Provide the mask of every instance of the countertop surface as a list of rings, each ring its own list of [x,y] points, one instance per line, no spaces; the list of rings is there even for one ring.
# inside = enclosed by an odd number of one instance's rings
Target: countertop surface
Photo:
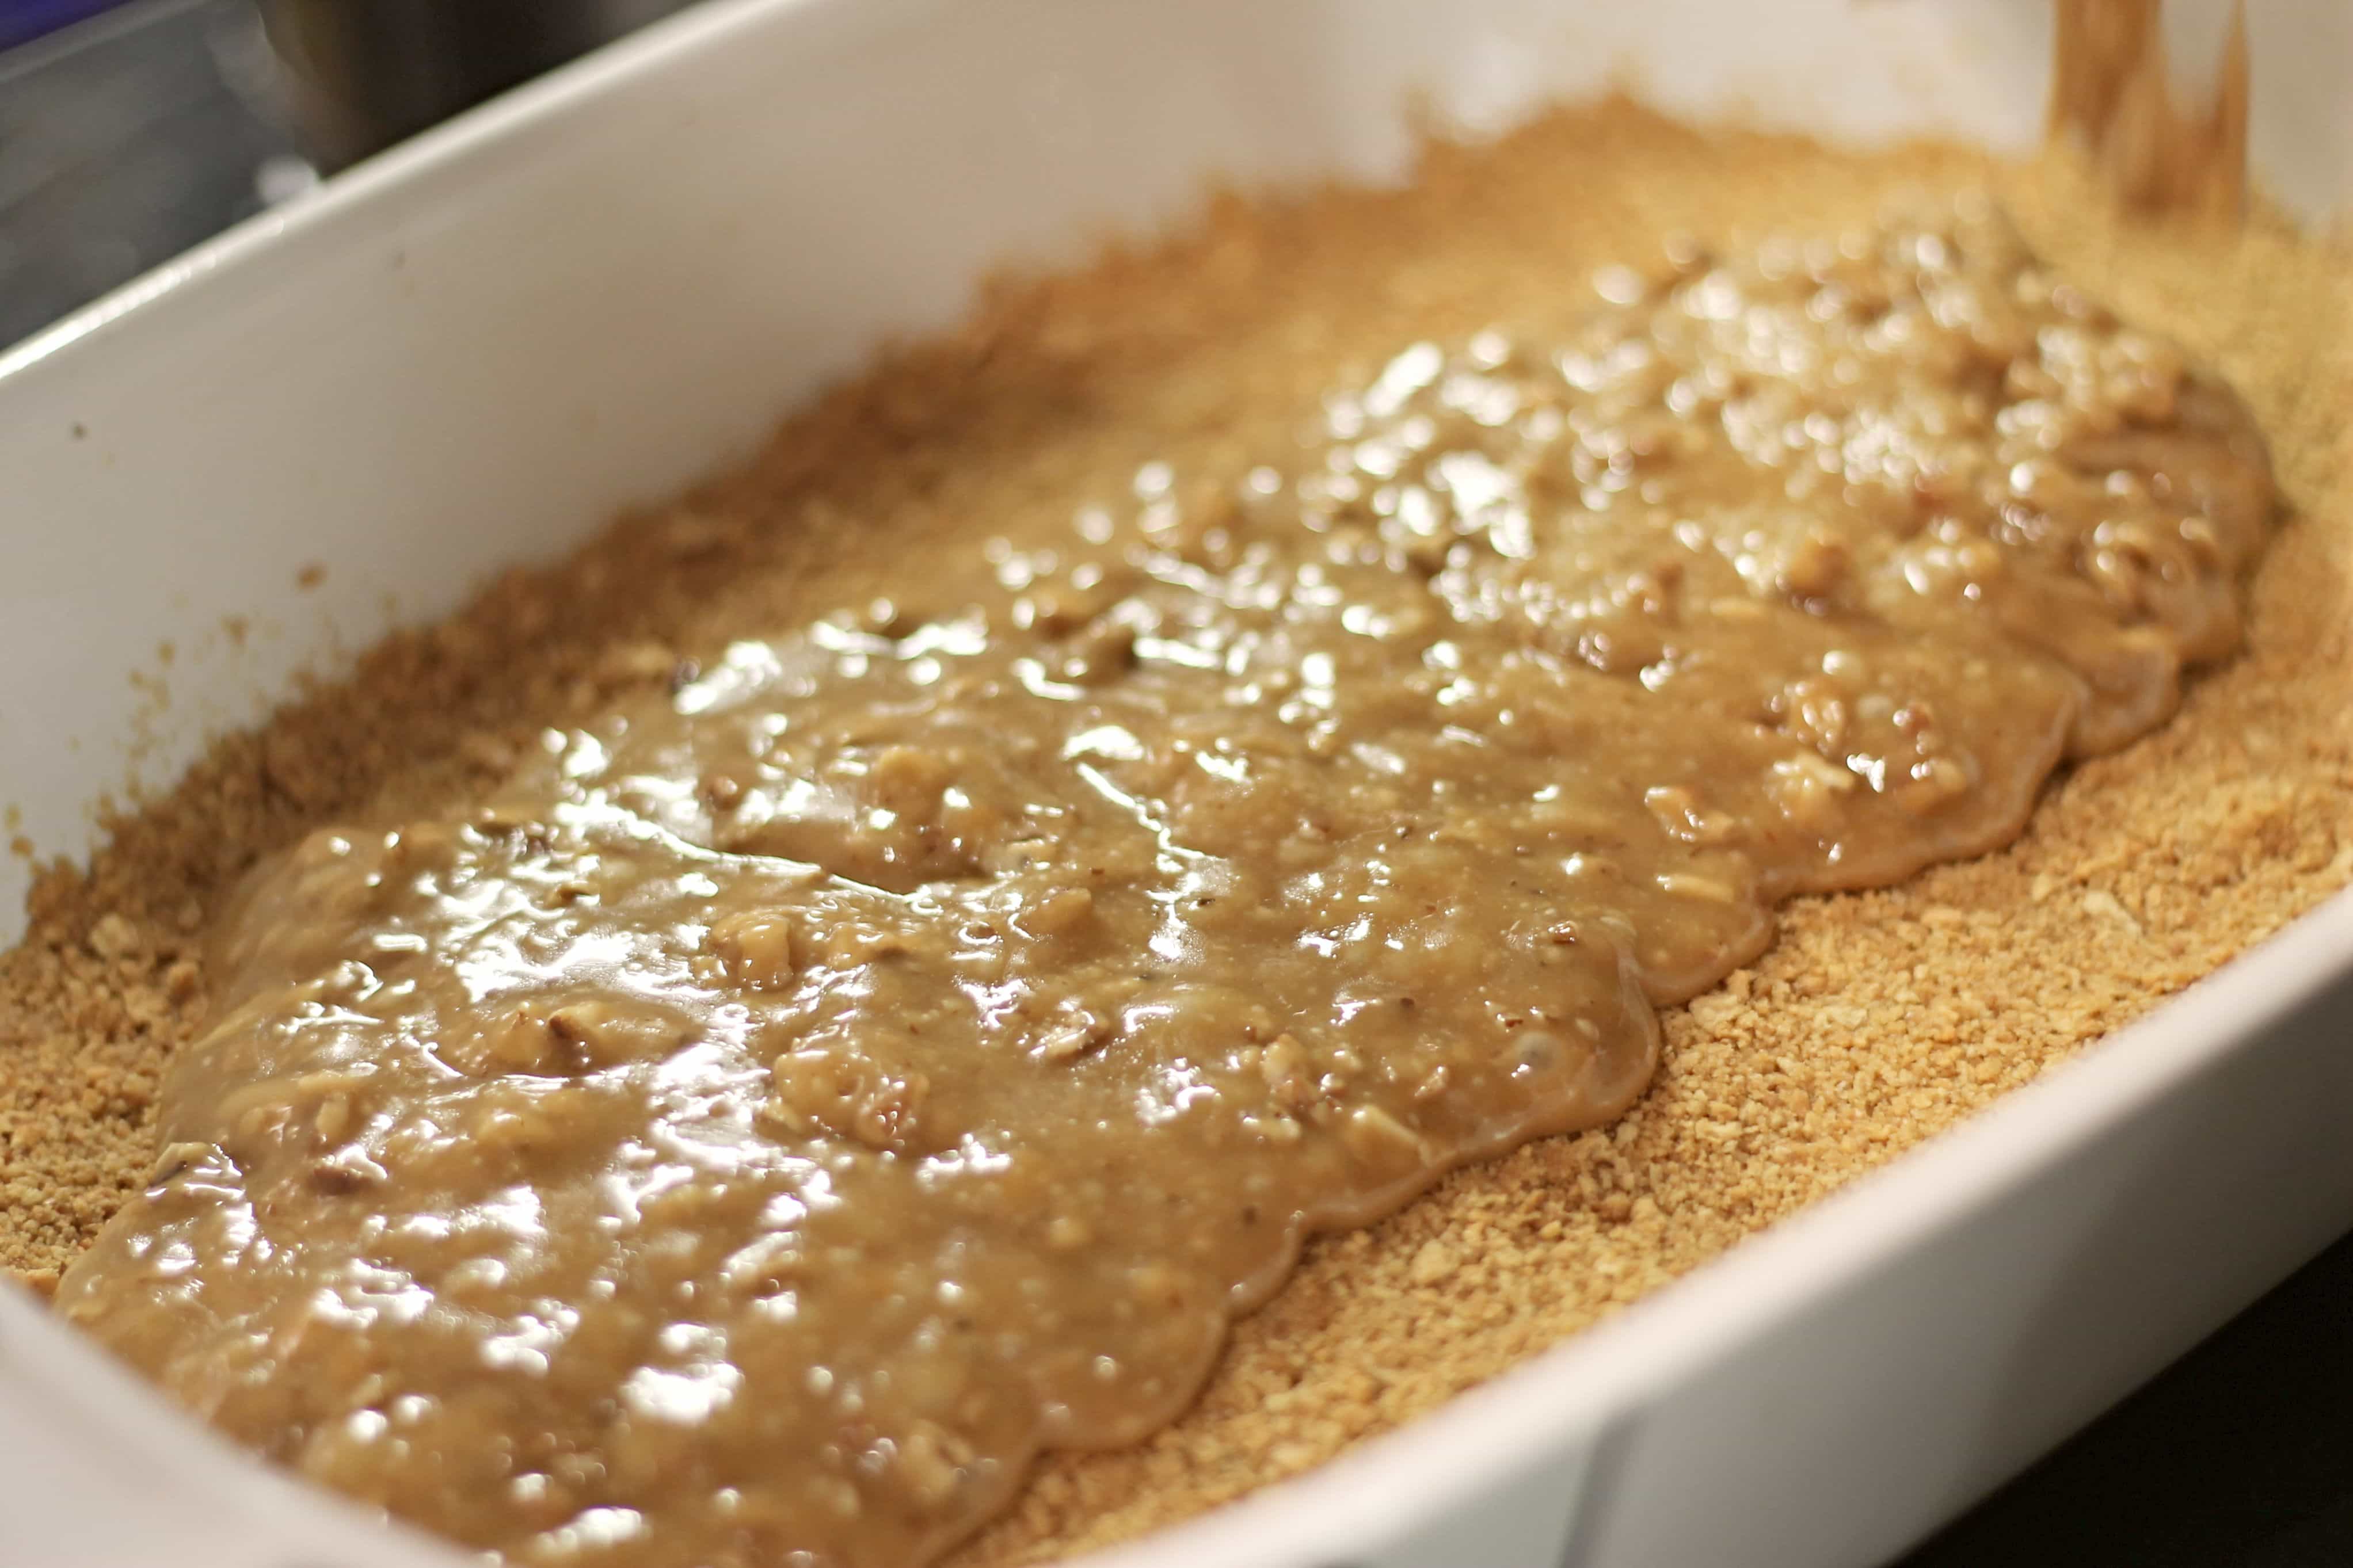
[[[2353,1237],[2346,1237],[2079,1436],[1901,1561],[1900,1568],[2009,1568],[2048,1563],[2084,1568],[2338,1568],[2353,1563]],[[96,23],[0,57],[0,347],[268,204],[308,187],[316,174],[272,108],[264,47],[247,7],[234,0],[149,0]]]

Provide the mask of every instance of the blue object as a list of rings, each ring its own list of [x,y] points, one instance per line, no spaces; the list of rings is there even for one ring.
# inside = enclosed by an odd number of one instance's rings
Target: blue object
[[[110,9],[116,0],[0,0],[0,49],[14,47],[57,28]]]

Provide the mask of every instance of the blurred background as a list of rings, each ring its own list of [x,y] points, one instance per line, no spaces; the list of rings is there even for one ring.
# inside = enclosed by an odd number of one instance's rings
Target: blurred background
[[[517,82],[684,5],[683,0],[0,0],[0,346],[21,337],[259,208],[302,194],[328,174]]]
[[[18,340],[243,217],[306,194],[328,174],[482,99],[686,5],[681,0],[0,0],[0,348]],[[2348,1237],[2073,1441],[1908,1558],[1903,1568],[2343,1568],[2353,1563],[2353,1239]]]

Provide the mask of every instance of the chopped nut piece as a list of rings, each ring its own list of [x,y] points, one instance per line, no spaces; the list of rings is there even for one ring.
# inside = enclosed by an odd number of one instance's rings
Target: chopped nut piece
[[[1081,1019],[1056,1022],[1039,1036],[1038,1053],[1048,1061],[1066,1060],[1084,1054],[1100,1045],[1107,1038],[1107,1031],[1097,1022]]]
[[[1427,1157],[1428,1146],[1420,1135],[1377,1104],[1364,1103],[1348,1110],[1340,1131],[1344,1142],[1356,1157],[1370,1163],[1389,1164]]]
[[[664,1053],[675,1044],[680,1031],[670,1020],[625,1009],[600,1000],[590,1000],[557,1007],[546,1015],[546,1028],[560,1045],[576,1049],[594,1066],[606,1067],[648,1056]]]
[[[1298,1040],[1288,1032],[1279,1036],[1263,1048],[1260,1059],[1260,1072],[1277,1103],[1294,1110],[1314,1100],[1318,1092],[1306,1052]]]
[[[1842,542],[1811,531],[1801,537],[1782,568],[1779,581],[1784,590],[1794,597],[1810,600],[1826,598],[1845,581],[1850,563],[1849,551]]]
[[[726,916],[710,927],[707,939],[708,949],[719,956],[729,976],[737,983],[764,990],[788,989],[798,976],[797,952],[792,920],[784,914],[753,911]]]
[[[1722,904],[1730,904],[1739,901],[1740,893],[1734,886],[1721,879],[1693,873],[1668,873],[1657,877],[1656,881],[1661,889],[1673,896]]]
[[[1033,936],[1049,937],[1065,934],[1076,929],[1087,921],[1093,905],[1093,895],[1085,888],[1066,888],[1051,893],[1028,906],[1018,919],[1018,923]]]
[[[853,1140],[870,1149],[901,1151],[914,1147],[930,1082],[923,1073],[892,1074],[860,1058],[844,1058],[824,1049],[806,1049],[780,1055],[770,1066],[772,1092],[758,1112],[764,1121],[797,1136],[823,1133]]]
[[[1738,827],[1730,814],[1703,806],[1690,788],[1677,786],[1654,786],[1644,793],[1644,804],[1660,826],[1678,839],[1687,843],[1705,845],[1721,844],[1734,837]]]
[[[969,1443],[934,1422],[920,1421],[913,1423],[899,1441],[897,1450],[901,1474],[913,1500],[922,1508],[936,1510],[948,1501],[965,1479],[967,1468],[976,1457]]]

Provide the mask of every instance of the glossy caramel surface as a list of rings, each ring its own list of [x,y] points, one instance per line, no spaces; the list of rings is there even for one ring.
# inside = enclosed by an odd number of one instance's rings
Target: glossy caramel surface
[[[60,1289],[60,1307],[230,1433],[319,1479],[519,1563],[887,1565],[923,1561],[999,1507],[1039,1447],[1129,1442],[1175,1414],[1205,1373],[1229,1318],[1278,1286],[1304,1232],[1363,1222],[1463,1161],[1618,1114],[1655,1064],[1655,1005],[1689,996],[1764,946],[1778,898],[1886,882],[2014,836],[2060,760],[2118,745],[2171,711],[2182,668],[2236,643],[2236,574],[2263,541],[2274,499],[2262,446],[2232,395],[2046,272],[1990,210],[1968,203],[1853,236],[1601,274],[1599,309],[1567,333],[1413,344],[1229,472],[1142,468],[1125,495],[1078,499],[1060,541],[907,563],[903,593],[687,669],[649,659],[641,696],[546,742],[493,797],[462,815],[319,832],[253,883],[226,938],[216,1025],[175,1067],[154,1180]]]

